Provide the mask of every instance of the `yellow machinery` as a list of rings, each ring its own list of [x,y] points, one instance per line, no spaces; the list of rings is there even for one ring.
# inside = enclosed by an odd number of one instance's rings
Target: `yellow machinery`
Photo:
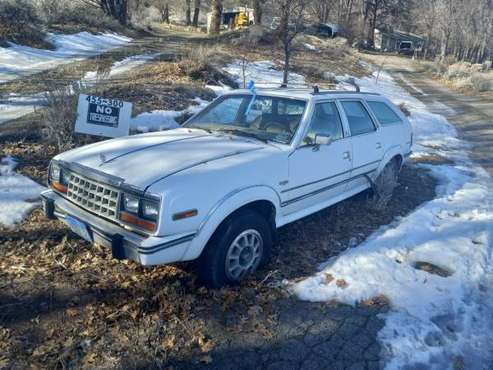
[[[241,11],[237,13],[234,20],[234,28],[245,27],[249,26],[249,18],[246,12],[245,11]]]

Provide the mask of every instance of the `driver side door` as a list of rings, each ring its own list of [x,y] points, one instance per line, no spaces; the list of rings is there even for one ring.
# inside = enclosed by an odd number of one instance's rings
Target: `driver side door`
[[[286,187],[281,193],[283,214],[285,216],[296,213],[309,214],[326,207],[342,198],[341,194],[345,192],[352,167],[352,144],[347,132],[345,132],[339,111],[334,101],[316,103],[308,129],[300,145],[289,157],[289,182]],[[329,138],[327,143],[317,143],[321,138]]]

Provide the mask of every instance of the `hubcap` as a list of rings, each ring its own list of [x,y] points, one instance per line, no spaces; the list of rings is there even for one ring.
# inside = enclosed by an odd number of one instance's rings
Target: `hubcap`
[[[249,229],[244,231],[236,237],[229,247],[227,252],[225,264],[225,270],[226,274],[229,279],[237,281],[256,270],[260,263],[263,251],[263,241],[259,232],[253,229]]]

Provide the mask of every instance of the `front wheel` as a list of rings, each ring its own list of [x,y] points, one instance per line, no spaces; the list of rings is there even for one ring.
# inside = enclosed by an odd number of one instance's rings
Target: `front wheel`
[[[262,215],[252,210],[244,209],[231,215],[223,222],[208,243],[199,261],[199,272],[201,280],[209,286],[215,288],[230,284],[238,283],[257,270],[260,266],[269,260],[272,243],[272,237],[269,225]]]

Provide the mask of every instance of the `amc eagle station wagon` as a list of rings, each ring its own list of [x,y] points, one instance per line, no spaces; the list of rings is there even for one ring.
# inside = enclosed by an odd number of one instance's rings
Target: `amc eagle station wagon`
[[[239,282],[268,261],[272,244],[276,242],[277,228],[304,217],[368,189],[383,193],[387,181],[396,182],[399,171],[412,146],[412,130],[407,117],[385,97],[370,93],[280,88],[276,89],[236,90],[220,97],[176,129],[107,140],[69,151],[56,156],[51,162],[49,170],[49,189],[42,194],[45,212],[48,217],[63,220],[76,233],[87,241],[110,247],[115,258],[133,260],[146,266],[197,260],[202,281],[213,287]]]

